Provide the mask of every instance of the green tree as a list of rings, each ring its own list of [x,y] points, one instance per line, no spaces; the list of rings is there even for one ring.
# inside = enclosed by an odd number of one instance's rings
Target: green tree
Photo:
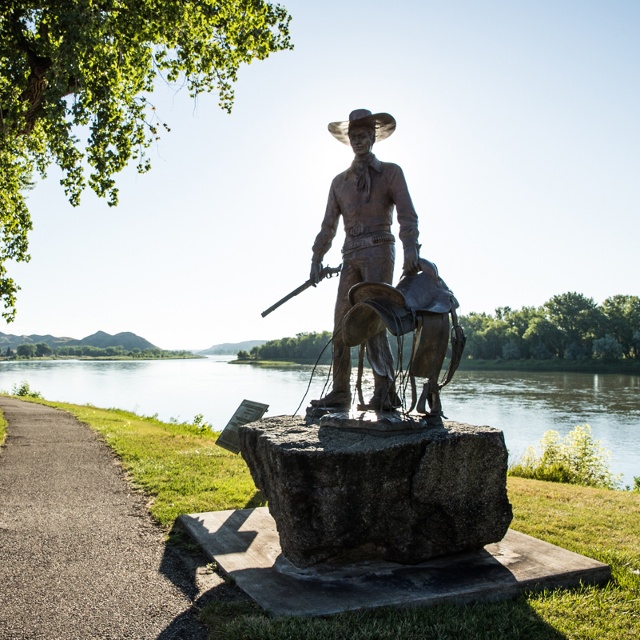
[[[468,315],[460,317],[459,321],[464,330],[467,340],[465,348],[465,357],[473,359],[483,359],[485,352],[485,337],[483,332],[484,328],[491,318],[485,313],[479,313],[473,312]]]
[[[25,343],[17,346],[16,351],[17,355],[21,357],[29,358],[35,355],[36,348],[34,344],[29,343]]]
[[[569,292],[554,296],[544,304],[547,319],[560,331],[563,339],[559,346],[559,357],[567,357],[573,359],[591,356],[592,346],[592,341],[601,335],[604,321],[603,315],[594,300],[576,292]]]
[[[84,168],[89,167],[88,185],[100,196],[106,197],[111,205],[118,203],[114,176],[133,160],[141,173],[150,169],[146,151],[162,125],[149,98],[157,77],[186,85],[191,95],[217,90],[223,110],[230,111],[234,100],[233,87],[240,65],[290,47],[289,30],[290,17],[283,7],[261,0],[80,0],[13,0],[0,4],[0,298],[4,307],[3,317],[9,321],[14,318],[17,286],[5,269],[6,262],[29,260],[27,235],[32,225],[23,192],[32,185],[34,173],[44,176],[51,163],[59,166],[63,173],[61,183],[72,205],[77,205],[86,183]],[[79,139],[80,132],[89,134],[84,144]]]
[[[539,308],[531,307],[524,307],[518,310],[514,310],[509,307],[496,308],[496,317],[506,322],[509,326],[509,330],[506,336],[507,341],[503,346],[503,358],[509,359],[508,355],[511,354],[515,357],[526,359],[534,357],[531,351],[531,342],[525,338],[527,332],[534,322],[542,317],[542,312]]]
[[[638,358],[640,345],[635,335],[640,331],[640,297],[627,295],[616,295],[606,299],[602,304],[601,308],[605,316],[606,332],[620,344],[623,354],[627,357]]]
[[[327,344],[331,339],[331,333],[326,331],[321,333],[311,332],[298,333],[295,338],[287,337],[280,339],[268,341],[256,349],[257,358],[261,360],[286,361],[299,361],[314,362],[320,355]],[[330,358],[330,349],[325,349],[321,362],[324,363],[328,362]]]
[[[35,344],[35,355],[38,357],[50,356],[53,352],[52,348],[45,343],[41,342]]]
[[[533,316],[531,321],[523,336],[523,339],[527,346],[527,350],[531,357],[535,359],[539,359],[562,358],[564,353],[566,339],[560,329],[543,315]]]
[[[622,358],[623,354],[623,350],[620,344],[614,337],[607,333],[606,335],[593,341],[593,357],[597,359],[613,361]]]
[[[496,310],[496,316],[474,313],[461,317],[460,322],[464,329],[467,339],[465,350],[466,356],[475,359],[498,359],[502,358],[513,359],[521,357],[521,353],[519,345],[520,339],[516,328],[511,325],[504,317],[505,310],[511,311],[506,307]]]

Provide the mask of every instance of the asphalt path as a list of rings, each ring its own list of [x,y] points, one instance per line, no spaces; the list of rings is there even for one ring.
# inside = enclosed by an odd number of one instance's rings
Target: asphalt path
[[[88,427],[64,411],[0,396],[0,409],[8,423],[6,444],[0,451],[0,636],[1,640],[34,639],[41,640],[118,639],[198,640],[207,637],[191,605],[215,584],[202,577],[202,567],[186,560],[183,553],[165,545],[163,532],[150,520],[143,495],[132,491],[113,454]]]

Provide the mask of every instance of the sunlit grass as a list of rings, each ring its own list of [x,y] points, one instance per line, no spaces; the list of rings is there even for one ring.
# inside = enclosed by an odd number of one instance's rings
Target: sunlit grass
[[[510,477],[508,481],[509,496],[514,508],[513,528],[519,531],[611,565],[614,579],[619,584],[627,584],[637,589],[640,582],[640,493],[585,487],[573,485]]]

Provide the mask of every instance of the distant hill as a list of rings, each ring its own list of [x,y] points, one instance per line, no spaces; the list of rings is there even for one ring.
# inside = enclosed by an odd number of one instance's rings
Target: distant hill
[[[15,349],[22,344],[31,344],[44,343],[53,348],[65,346],[92,346],[104,348],[114,346],[120,346],[127,350],[138,349],[142,350],[159,348],[145,339],[130,332],[122,332],[115,335],[111,335],[103,331],[99,331],[80,340],[67,337],[57,337],[50,335],[39,335],[35,334],[19,336],[0,332],[0,349],[4,350],[8,348]]]
[[[254,347],[261,346],[267,342],[267,340],[251,340],[237,343],[224,343],[215,345],[205,350],[202,350],[195,352],[199,355],[236,355],[241,350],[249,351]]]
[[[141,350],[150,349],[159,349],[157,347],[145,339],[130,332],[123,332],[113,335],[101,331],[95,333],[80,340],[73,340],[66,343],[68,346],[83,345],[93,346],[103,348],[120,346],[127,350],[131,350],[136,348]]]
[[[63,337],[55,337],[49,334],[45,335],[31,334],[33,335],[21,335],[5,334],[0,331],[0,348],[5,349],[8,347],[15,349],[18,345],[25,344],[31,344],[44,343],[52,347],[67,345],[73,338]]]

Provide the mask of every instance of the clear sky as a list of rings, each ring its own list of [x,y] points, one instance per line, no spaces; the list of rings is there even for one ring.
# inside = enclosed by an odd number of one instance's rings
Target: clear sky
[[[35,228],[31,236],[31,262],[10,268],[21,287],[16,322],[0,325],[3,333],[83,337],[97,331],[133,331],[165,349],[204,348],[221,342],[276,338],[331,328],[337,280],[325,281],[263,319],[259,313],[308,278],[312,244],[321,224],[331,179],[351,163],[351,151],[328,134],[327,123],[345,119],[355,107],[392,113],[398,124],[395,135],[373,148],[379,159],[402,165],[420,221],[422,256],[434,261],[461,303],[461,313],[540,305],[555,294],[576,290],[600,302],[614,294],[640,295],[638,258],[640,191],[640,2],[617,0],[464,0],[334,1],[284,0],[291,13],[295,51],[280,53],[240,71],[234,111],[230,116],[221,111],[213,94],[192,101],[185,90],[160,86],[153,98],[159,114],[172,128],[151,151],[153,169],[145,176],[128,169],[120,176],[120,205],[113,209],[87,191],[79,208],[68,205],[54,171],[28,195]],[[341,232],[324,263],[340,264]]]

